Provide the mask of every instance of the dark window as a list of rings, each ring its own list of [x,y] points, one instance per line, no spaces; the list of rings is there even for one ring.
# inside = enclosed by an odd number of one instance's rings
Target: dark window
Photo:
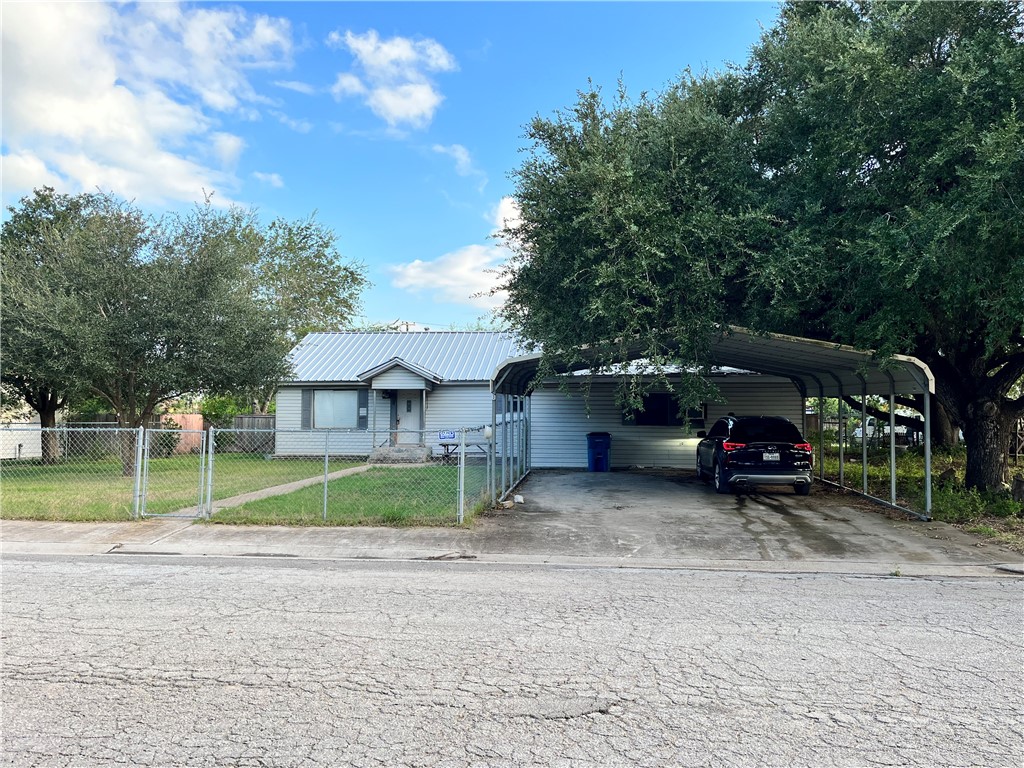
[[[693,428],[700,429],[704,427],[705,412],[703,407],[687,409],[685,419],[680,416],[678,403],[670,393],[649,393],[643,397],[643,411],[637,411],[626,409],[623,413],[623,424],[642,426],[682,426],[687,423]]]
[[[728,434],[728,422],[723,419],[718,421],[717,421],[707,436],[713,438],[726,437]]]
[[[738,421],[734,427],[731,436],[734,441],[747,443],[770,442],[798,443],[803,442],[800,433],[796,426],[790,422],[782,419],[769,419],[746,419]]]

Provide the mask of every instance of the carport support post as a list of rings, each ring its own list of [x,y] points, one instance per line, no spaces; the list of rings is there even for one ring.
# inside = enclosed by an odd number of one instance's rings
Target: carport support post
[[[862,384],[861,393],[861,430],[862,434],[861,439],[862,469],[862,488],[864,495],[868,495],[868,439],[866,419],[867,418],[866,409],[867,387],[865,378],[861,377]]]
[[[491,504],[493,506],[497,504],[496,483],[496,456],[497,426],[496,414],[497,412],[497,395],[492,392],[491,425],[491,436],[488,442],[488,465],[489,475],[488,480]]]
[[[845,435],[843,413],[843,390],[842,385],[837,378],[838,388],[838,398],[837,405],[839,428],[839,462],[838,479],[840,488],[844,487],[845,467],[844,468],[845,456]]]
[[[818,409],[819,433],[819,479],[824,480],[825,451],[824,440],[824,423],[825,399],[823,386],[819,380],[819,405]]]
[[[923,395],[924,425],[924,464],[925,476],[924,480],[925,486],[925,515],[931,520],[932,500],[931,432],[931,419],[930,392],[926,386]]]
[[[502,424],[501,447],[501,481],[499,497],[504,495],[506,489],[507,475],[506,461],[507,455],[507,436],[508,430],[507,407],[507,395],[501,394],[501,418]]]
[[[889,441],[890,489],[890,503],[895,506],[897,489],[896,486],[896,454],[895,431],[895,388],[894,381],[891,375],[887,374],[889,377],[889,425],[890,437]]]

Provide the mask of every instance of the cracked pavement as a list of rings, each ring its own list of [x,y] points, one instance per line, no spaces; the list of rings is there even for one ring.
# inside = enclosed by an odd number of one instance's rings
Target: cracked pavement
[[[1020,579],[936,579],[440,562],[344,562],[108,556],[104,558],[8,556],[2,560],[2,765],[20,766],[707,766],[1020,766],[1024,761],[1024,658]]]

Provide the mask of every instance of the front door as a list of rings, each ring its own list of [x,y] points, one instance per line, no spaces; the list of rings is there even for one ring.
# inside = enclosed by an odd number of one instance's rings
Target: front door
[[[422,423],[422,410],[421,406],[422,390],[398,390],[396,399],[398,443],[402,444],[423,445]]]

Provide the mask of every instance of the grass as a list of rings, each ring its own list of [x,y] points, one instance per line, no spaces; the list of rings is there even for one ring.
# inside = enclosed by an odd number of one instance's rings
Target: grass
[[[328,482],[328,498],[326,522],[324,516],[323,485],[311,486],[289,494],[260,500],[217,512],[211,519],[212,523],[258,525],[335,526],[452,526],[457,524],[457,466],[436,465],[425,467],[375,467],[363,472]],[[469,507],[476,507],[472,500],[480,498],[486,482],[486,468],[482,466],[468,466],[466,472],[466,494]],[[468,510],[466,522],[471,519],[476,510]]]
[[[33,461],[3,462],[0,466],[0,517],[11,519],[78,521],[118,521],[131,519],[134,478],[123,476],[121,462],[116,458],[96,458],[70,461],[54,465],[43,465]],[[250,455],[224,453],[215,457],[214,498],[220,499],[293,481],[322,475],[323,459],[268,460]],[[195,505],[198,499],[199,457],[194,455],[151,459],[147,498],[147,513],[165,513]],[[334,471],[359,464],[352,461],[330,461],[329,471]]]
[[[963,484],[966,453],[961,449],[934,453],[932,461],[933,484],[932,497],[932,517],[1020,552],[1024,552],[1024,505],[1013,501],[1006,493],[983,494],[974,489],[967,490]],[[897,504],[921,513],[925,510],[923,456],[914,450],[898,451],[896,460]],[[868,450],[868,493],[879,498],[888,499],[890,492],[888,448]],[[861,451],[859,447],[847,450],[843,484],[859,491],[862,487]],[[833,446],[825,451],[825,478],[837,482],[839,472],[838,449]],[[950,470],[951,478],[942,483],[938,482],[939,476]],[[1015,469],[1011,464],[1011,475]]]

